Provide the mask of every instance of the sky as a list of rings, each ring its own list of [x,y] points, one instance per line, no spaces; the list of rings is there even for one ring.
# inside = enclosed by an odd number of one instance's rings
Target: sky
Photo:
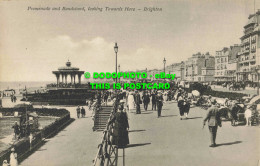
[[[68,60],[72,63],[72,66],[77,67],[86,72],[113,72],[115,69],[115,58],[114,45],[116,41],[119,47],[118,56],[118,63],[121,71],[141,69],[148,69],[163,68],[163,58],[166,57],[166,65],[187,60],[193,54],[199,52],[210,52],[211,55],[215,55],[215,51],[220,50],[224,47],[228,47],[235,44],[240,44],[240,38],[243,34],[243,27],[247,22],[249,14],[254,14],[254,0],[153,0],[50,0],[5,0],[0,2],[0,81],[51,81],[55,82],[56,78],[51,72],[65,65]],[[86,11],[44,11],[28,10],[28,7],[36,8],[43,7],[85,7]],[[129,7],[136,8],[136,11],[130,12],[123,11],[113,12],[104,11],[105,7],[115,8],[118,7]],[[143,7],[155,7],[162,8],[162,12],[151,12],[143,11]],[[93,11],[88,11],[88,7],[96,7],[103,8],[103,12]],[[255,0],[255,8],[260,10],[260,0]]]

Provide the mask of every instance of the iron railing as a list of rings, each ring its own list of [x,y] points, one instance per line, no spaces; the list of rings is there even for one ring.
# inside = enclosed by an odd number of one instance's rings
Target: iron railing
[[[109,122],[112,118],[114,113],[115,113],[118,106],[117,102],[116,102],[112,105],[114,105],[113,109],[108,120],[104,131],[102,137],[101,142],[98,146],[98,150],[95,158],[93,161],[93,166],[117,166],[118,158],[118,148],[116,145],[112,145],[112,138],[113,128],[113,124],[109,124]]]

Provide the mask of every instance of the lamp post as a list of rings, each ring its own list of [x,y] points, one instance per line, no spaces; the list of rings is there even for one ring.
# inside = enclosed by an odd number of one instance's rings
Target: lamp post
[[[118,70],[120,73],[120,63],[118,66]],[[120,77],[119,79],[119,84],[120,82]]]
[[[164,74],[165,72],[165,67],[166,61],[165,56],[163,61],[164,65]],[[164,79],[165,81],[165,78]]]
[[[114,49],[116,56],[116,62],[115,66],[116,72],[117,74],[117,59],[118,47],[116,42],[114,48]],[[117,77],[116,79],[116,84],[117,82]]]
[[[165,72],[165,68],[166,60],[165,57],[163,61],[164,65],[164,74]]]

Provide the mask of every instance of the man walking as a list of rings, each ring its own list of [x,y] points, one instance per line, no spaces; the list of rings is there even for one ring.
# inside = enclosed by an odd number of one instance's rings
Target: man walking
[[[148,93],[146,92],[144,92],[144,94],[142,98],[143,98],[144,109],[147,111],[148,105],[150,101],[150,97]]]
[[[157,94],[155,90],[154,93],[153,91],[151,95],[152,97],[152,110],[156,110],[156,100]]]
[[[77,114],[77,118],[80,118],[80,106],[78,104],[77,110],[76,108]]]
[[[163,95],[161,91],[159,91],[157,98],[157,106],[158,114],[158,118],[161,116],[161,112],[163,104],[164,99],[163,101]]]
[[[206,121],[208,121],[208,126],[210,133],[211,143],[210,147],[216,147],[216,138],[218,126],[221,127],[222,127],[220,116],[219,107],[218,109],[218,104],[217,104],[214,102],[212,102],[212,106],[209,108],[208,113],[206,117],[203,122],[203,126],[205,126]]]
[[[17,121],[15,121],[14,125],[11,127],[14,129],[14,133],[15,135],[14,136],[16,140],[19,138],[20,130],[20,128]]]
[[[140,106],[141,102],[141,98],[139,93],[138,92],[137,90],[135,93],[135,98],[134,98],[136,106],[136,114],[141,114]]]
[[[85,116],[85,112],[86,114],[84,107],[82,107],[81,110],[81,117],[84,118]]]

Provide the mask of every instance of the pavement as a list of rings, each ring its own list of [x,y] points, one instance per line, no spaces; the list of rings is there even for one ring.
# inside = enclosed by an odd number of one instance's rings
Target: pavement
[[[230,122],[223,122],[223,127],[218,129],[217,137],[217,141],[218,146],[214,148],[209,148],[210,138],[208,128],[202,129],[203,120],[207,111],[196,107],[190,109],[189,119],[185,120],[180,120],[176,102],[168,102],[163,105],[162,117],[157,118],[157,111],[151,111],[151,104],[148,108],[148,111],[144,111],[142,106],[142,114],[128,113],[130,129],[129,134],[130,144],[125,150],[125,166],[209,166],[257,166],[260,158],[260,143],[259,145],[260,130],[259,126],[254,126],[250,127],[242,126],[232,127]],[[73,123],[60,132],[54,137],[49,140],[19,165],[24,166],[90,166],[97,152],[97,147],[101,140],[102,132],[92,132],[93,122],[90,117],[91,112],[87,111],[87,118],[76,119]],[[71,112],[71,116],[76,118],[76,107],[65,107]],[[123,165],[122,156],[123,152],[120,148],[118,166]]]

